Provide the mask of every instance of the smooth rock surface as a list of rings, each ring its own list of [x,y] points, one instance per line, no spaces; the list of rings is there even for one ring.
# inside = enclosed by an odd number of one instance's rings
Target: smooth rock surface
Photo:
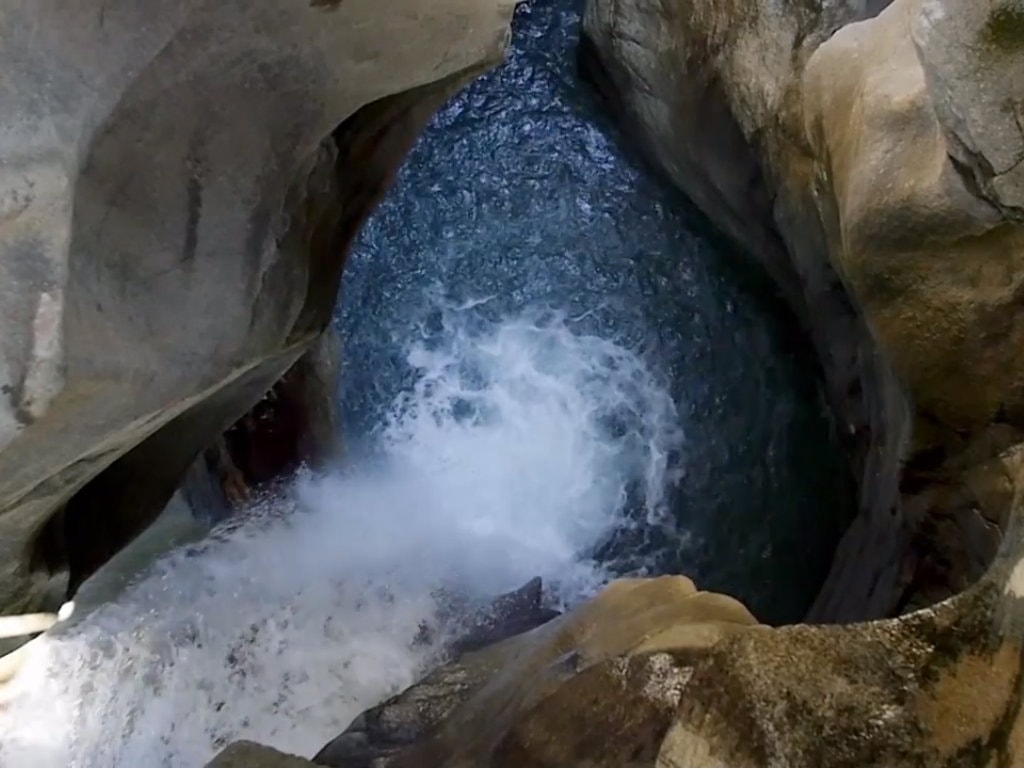
[[[827,398],[859,484],[860,514],[847,538],[857,543],[847,549],[867,556],[839,560],[841,591],[840,604],[817,612],[834,620],[881,615],[899,590],[900,556],[908,544],[898,504],[898,469],[908,421],[904,396],[868,329],[866,321],[827,252],[827,235],[810,188],[811,150],[804,136],[799,91],[803,62],[834,29],[876,11],[875,5],[852,0],[807,4],[762,0],[755,4],[732,2],[659,3],[654,0],[591,1],[587,6],[580,63],[643,151],[742,249],[763,264],[802,323],[820,359]]]
[[[1024,4],[1017,0],[925,0],[912,22],[911,32],[948,150],[960,165],[977,193],[998,209],[1002,215],[1019,223],[1024,221],[1024,79]]]
[[[74,9],[59,0],[16,0],[0,8],[1,108],[6,118],[0,141],[0,446],[0,611],[51,609],[154,518],[197,455],[277,382],[329,322],[346,245],[382,192],[420,128],[447,95],[502,57],[512,0],[413,2],[386,9],[368,0],[329,3],[258,0],[87,3]]]
[[[953,41],[912,44],[914,30],[939,20],[931,4],[895,3],[877,18],[843,28],[813,54],[804,76],[804,118],[814,157],[815,194],[830,235],[829,253],[867,316],[872,333],[885,351],[914,403],[914,432],[904,460],[902,506],[911,545],[901,558],[902,591],[885,611],[923,605],[964,588],[979,577],[995,551],[985,543],[990,521],[1004,532],[1009,508],[1006,496],[997,510],[966,481],[973,467],[996,460],[1024,438],[1024,367],[1017,352],[1024,341],[1024,322],[1019,310],[1024,262],[1024,230],[984,194],[966,160],[957,161],[959,142],[950,140],[961,127],[944,119],[955,110],[950,91],[933,91],[925,56],[944,58],[946,77],[953,77],[952,60],[932,46],[957,51],[959,110],[975,110],[972,92],[990,92],[967,45]],[[842,585],[849,583],[840,563],[818,606],[827,617],[841,604]],[[969,28],[973,17],[953,2],[942,12]],[[1001,64],[1010,83],[1024,58],[1019,54]],[[846,563],[855,560],[848,537]],[[1002,118],[997,110],[990,116],[994,127]],[[988,164],[977,154],[974,166]],[[988,507],[987,517],[975,514]]]
[[[457,603],[444,612],[450,616],[441,620],[454,625],[454,639],[445,645],[446,654],[456,660],[463,655],[533,629],[559,616],[559,612],[543,605],[543,582],[540,577],[536,577],[517,589],[501,595],[485,606],[473,609],[460,608]]]
[[[259,767],[316,767],[321,765],[291,754],[281,752],[273,748],[250,741],[242,740],[230,744],[214,757],[206,766],[211,767],[218,767],[226,769],[230,767],[247,767],[253,769]]]

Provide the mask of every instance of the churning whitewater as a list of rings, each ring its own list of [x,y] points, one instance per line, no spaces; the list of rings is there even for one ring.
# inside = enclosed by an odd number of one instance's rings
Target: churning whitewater
[[[488,327],[480,322],[474,306],[443,310],[444,345],[412,342],[406,353],[419,378],[395,403],[380,427],[374,452],[335,475],[300,479],[290,500],[273,500],[194,546],[181,548],[157,562],[143,579],[60,631],[42,638],[3,720],[0,761],[6,765],[200,766],[224,743],[245,736],[306,755],[341,731],[356,714],[412,681],[437,654],[419,632],[421,623],[435,615],[440,588],[483,600],[540,574],[552,590],[551,601],[571,604],[593,592],[607,577],[589,556],[620,525],[637,487],[650,520],[670,520],[661,502],[668,477],[665,457],[681,443],[671,399],[636,356],[611,341],[572,332],[571,321],[550,312],[521,316]]]

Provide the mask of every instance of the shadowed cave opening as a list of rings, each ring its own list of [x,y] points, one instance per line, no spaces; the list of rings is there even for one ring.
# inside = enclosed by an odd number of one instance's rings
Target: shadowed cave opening
[[[162,544],[140,544],[146,556],[118,562],[134,584],[103,587],[105,568],[93,583],[98,605],[68,625],[38,665],[72,672],[41,700],[67,715],[54,761],[177,765],[201,760],[231,739],[252,737],[303,753],[336,734],[345,719],[411,681],[438,658],[423,637],[422,618],[436,614],[438,591],[484,600],[539,576],[554,608],[572,606],[618,575],[684,573],[705,589],[731,593],[767,623],[799,622],[816,594],[854,507],[850,473],[827,416],[814,357],[765,275],[727,245],[693,206],[635,157],[575,68],[581,0],[535,0],[518,5],[508,61],[449,100],[429,124],[350,250],[332,326],[341,341],[339,389],[326,380],[311,388],[300,362],[239,421],[214,409],[206,416],[232,425],[200,461],[235,511],[226,516],[211,495],[190,510],[176,497],[151,537],[178,544],[167,532],[189,527],[188,544],[149,564]],[[170,442],[176,433],[163,431],[89,484],[67,507],[61,527]],[[325,392],[338,412],[339,456],[321,434]],[[84,686],[92,693],[98,717],[73,708]],[[343,249],[343,223],[328,241]],[[194,519],[218,522],[211,536]]]

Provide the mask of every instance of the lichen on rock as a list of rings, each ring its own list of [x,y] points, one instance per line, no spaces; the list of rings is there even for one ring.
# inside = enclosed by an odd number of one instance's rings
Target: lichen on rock
[[[867,623],[772,628],[760,624],[732,598],[699,591],[682,577],[615,581],[601,595],[562,618],[441,667],[405,691],[358,717],[348,729],[316,755],[315,762],[336,766],[1013,766],[1024,759],[1022,700],[1024,605],[1012,591],[1023,567],[1001,559],[987,577],[953,599],[903,617]]]

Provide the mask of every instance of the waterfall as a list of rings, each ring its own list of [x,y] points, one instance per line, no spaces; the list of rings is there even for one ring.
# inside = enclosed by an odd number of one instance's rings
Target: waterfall
[[[228,740],[247,736],[307,755],[338,732],[358,713],[413,680],[437,651],[419,633],[422,622],[436,615],[439,590],[483,600],[539,575],[549,583],[551,602],[568,606],[595,591],[608,578],[591,554],[622,521],[632,485],[640,484],[647,515],[664,520],[663,489],[670,480],[664,457],[681,441],[671,399],[634,353],[601,338],[573,333],[570,322],[556,314],[513,317],[489,326],[466,307],[445,309],[441,345],[429,345],[415,335],[406,356],[419,375],[412,389],[396,398],[380,428],[375,452],[334,475],[300,478],[288,499],[276,499],[160,560],[138,581],[61,632],[46,636],[17,680],[22,692],[0,728],[0,757],[5,765],[199,765]]]

